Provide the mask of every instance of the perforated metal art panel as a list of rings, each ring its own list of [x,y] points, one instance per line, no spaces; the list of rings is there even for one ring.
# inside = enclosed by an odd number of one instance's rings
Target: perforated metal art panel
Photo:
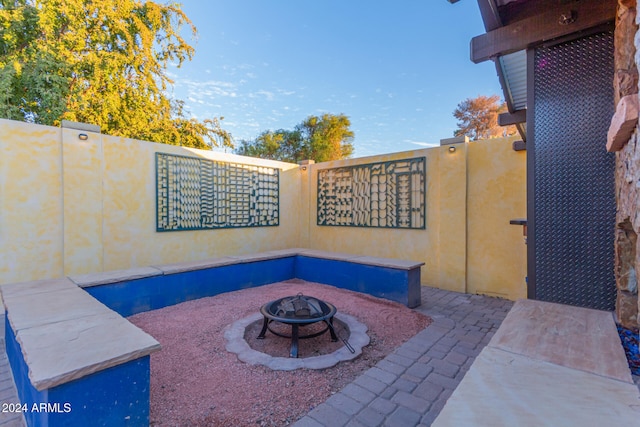
[[[156,231],[176,231],[242,227],[275,226],[279,225],[279,170],[275,168],[235,163],[229,163],[162,153],[156,153],[156,194],[157,204]]]
[[[424,157],[320,170],[318,174],[317,197],[317,224],[325,226],[347,226],[425,229],[425,203],[426,161]]]
[[[536,299],[612,311],[615,303],[614,254],[613,246],[615,218],[614,155],[605,151],[606,135],[613,112],[613,32],[606,32],[558,45],[536,49],[534,57],[534,193],[534,228],[535,254],[534,286]]]

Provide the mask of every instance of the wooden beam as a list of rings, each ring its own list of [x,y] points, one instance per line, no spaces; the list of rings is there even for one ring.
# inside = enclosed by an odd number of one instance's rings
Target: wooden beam
[[[526,122],[526,116],[527,110],[523,108],[522,110],[518,110],[512,113],[502,113],[498,115],[498,126],[506,126]]]
[[[497,29],[503,25],[499,14],[497,6],[494,0],[477,0],[478,5],[484,24],[486,31],[491,31]]]
[[[617,0],[581,0],[583,1],[558,4],[551,8],[545,10],[541,13],[503,27],[498,28],[485,34],[475,37],[471,41],[471,60],[475,63],[482,62],[498,56],[525,49],[537,44],[614,21],[616,14]]]

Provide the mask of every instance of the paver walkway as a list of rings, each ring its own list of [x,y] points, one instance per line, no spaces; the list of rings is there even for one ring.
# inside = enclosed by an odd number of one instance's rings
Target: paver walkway
[[[11,371],[5,350],[4,340],[0,339],[0,404],[7,403],[17,403],[19,402]],[[25,427],[24,417],[20,413],[12,412],[3,412],[1,407],[0,410],[0,427]]]
[[[384,426],[430,426],[479,353],[484,348],[500,325],[513,304],[511,301],[496,298],[458,293],[427,287],[422,287],[422,305],[415,309],[433,318],[433,323],[401,346],[342,390],[314,409],[296,423],[295,427]],[[4,349],[4,343],[0,342],[0,402],[17,402],[17,395]],[[0,427],[24,427],[24,421],[20,415],[0,412]]]
[[[296,423],[296,427],[315,426],[401,426],[430,425],[477,356],[500,325],[512,305],[511,301],[488,297],[456,293],[423,286],[422,293],[422,305],[415,309],[433,318],[433,323],[401,346],[342,390],[317,407]],[[0,350],[0,402],[17,402],[17,394],[14,386],[5,352]],[[24,427],[24,421],[20,415],[0,413],[0,427]]]
[[[295,427],[385,426],[409,427],[414,426],[430,426],[477,356],[489,341],[512,306],[514,302],[498,298],[456,293],[428,287],[422,287],[422,305],[415,309],[433,318],[433,323],[401,346],[325,402],[314,409],[296,423]]]

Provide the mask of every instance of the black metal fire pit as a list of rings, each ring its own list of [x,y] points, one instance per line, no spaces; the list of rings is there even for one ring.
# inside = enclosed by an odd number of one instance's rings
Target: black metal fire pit
[[[316,298],[300,294],[282,298],[270,302],[262,306],[260,311],[264,318],[263,326],[261,331],[257,338],[264,339],[267,329],[277,336],[291,338],[290,358],[298,358],[298,340],[303,339],[317,337],[329,331],[331,335],[331,340],[335,342],[338,338],[333,327],[333,318],[337,310],[332,304],[323,301]],[[326,328],[316,332],[305,335],[299,335],[299,327],[313,324],[319,322],[325,322]],[[283,324],[291,325],[291,335],[286,335],[273,330],[269,325],[273,322],[279,322]]]

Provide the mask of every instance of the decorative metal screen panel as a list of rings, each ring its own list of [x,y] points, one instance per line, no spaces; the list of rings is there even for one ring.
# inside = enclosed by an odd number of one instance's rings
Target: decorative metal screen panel
[[[318,172],[317,189],[317,224],[331,226],[349,226],[425,229],[425,177],[426,161],[423,157],[411,159],[321,170]]]
[[[234,163],[228,163],[156,152],[157,218],[156,231],[175,231],[240,227],[279,226],[279,170],[274,168]]]
[[[605,147],[608,129],[613,112],[613,33],[607,32],[554,46],[536,49],[534,57],[534,145],[533,149],[534,169],[534,233],[535,255],[534,286],[536,299],[612,311],[615,301],[614,256],[615,197],[614,182],[614,155],[606,152]]]

